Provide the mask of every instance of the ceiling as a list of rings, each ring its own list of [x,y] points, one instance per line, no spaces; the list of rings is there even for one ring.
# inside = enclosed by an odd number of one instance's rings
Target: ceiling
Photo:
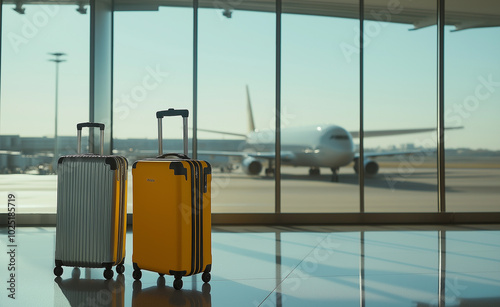
[[[436,24],[437,5],[435,0],[364,0],[365,6],[364,14],[366,20],[386,21],[413,25],[414,30]],[[447,0],[446,5],[445,24],[455,26],[454,30],[461,30],[473,28],[500,26],[500,0]],[[282,13],[300,14],[359,19],[359,1],[345,0],[282,0]],[[199,0],[199,7],[219,10],[227,16],[231,16],[230,12],[241,10],[249,11],[276,12],[276,2],[272,0]],[[192,7],[192,0],[114,0],[115,11],[145,11],[158,10],[160,6],[183,7]],[[89,1],[45,0],[28,0],[24,1],[6,0],[3,4],[13,4],[20,3],[28,5],[35,4],[88,5]]]

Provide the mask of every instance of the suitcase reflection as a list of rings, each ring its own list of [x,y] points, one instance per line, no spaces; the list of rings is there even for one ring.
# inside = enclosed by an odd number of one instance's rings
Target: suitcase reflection
[[[87,307],[88,306],[97,306],[122,307],[124,306],[125,286],[124,284],[125,280],[123,275],[118,275],[116,280],[112,279],[107,280],[99,279],[80,278],[80,268],[74,268],[72,272],[72,277],[65,279],[57,276],[54,280],[59,287],[71,306]],[[85,273],[89,273],[88,268]],[[90,276],[90,274],[85,275]]]
[[[134,281],[133,286],[132,306],[136,307],[145,306],[211,306],[211,296],[210,292],[211,288],[210,284],[206,283],[202,285],[202,291],[195,290],[183,289],[180,291],[165,285],[165,278],[162,276],[158,278],[156,286],[150,287],[143,289],[141,281]]]

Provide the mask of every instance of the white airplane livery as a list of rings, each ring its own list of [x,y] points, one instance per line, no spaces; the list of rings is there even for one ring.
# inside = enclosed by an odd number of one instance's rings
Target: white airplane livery
[[[338,172],[339,168],[347,165],[354,161],[354,168],[357,174],[359,170],[359,155],[355,150],[353,138],[359,137],[357,132],[350,132],[340,126],[332,125],[320,125],[316,126],[281,128],[281,164],[285,165],[310,168],[309,175],[320,175],[320,167],[328,167],[333,171],[332,181],[338,181]],[[241,151],[234,152],[226,151],[199,151],[199,154],[208,155],[219,155],[239,158],[243,171],[249,175],[259,175],[262,171],[264,162],[268,161],[268,166],[265,170],[265,175],[272,175],[274,171],[275,149],[274,138],[275,132],[271,130],[260,131],[255,128],[248,89],[247,85],[247,106],[249,126],[250,131],[247,135],[203,129],[198,130],[209,132],[246,137],[245,148]],[[373,176],[378,173],[379,165],[372,159],[381,156],[409,155],[424,152],[428,153],[434,151],[422,150],[409,151],[376,152],[374,153],[364,152],[364,171],[367,176]],[[426,132],[437,130],[434,128],[424,128],[420,129],[390,130],[364,131],[364,137],[395,135]],[[447,129],[455,129],[463,127],[455,127]]]

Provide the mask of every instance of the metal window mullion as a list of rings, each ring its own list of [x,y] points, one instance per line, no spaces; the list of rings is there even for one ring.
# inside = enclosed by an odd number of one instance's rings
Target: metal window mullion
[[[444,117],[444,37],[445,15],[445,0],[437,0],[437,25],[438,51],[437,49],[438,57],[437,69],[438,85],[437,93],[438,99],[437,121],[438,127],[437,132],[438,134],[437,139],[438,155],[437,159],[438,173],[438,212],[446,212],[445,173],[445,145],[444,124],[445,126]]]
[[[1,96],[1,70],[2,64],[1,66],[2,44],[2,32],[3,14],[3,9],[2,11],[3,5],[3,0],[0,0],[0,98]],[[0,100],[0,113],[1,111],[1,98]],[[0,117],[0,129],[1,127],[1,115]],[[1,130],[0,132],[1,134]]]
[[[364,45],[364,4],[364,0],[360,0],[359,5],[360,34],[360,50],[359,59],[360,63],[359,78],[359,92],[360,98],[359,104],[360,108],[359,112],[359,155],[358,162],[359,184],[359,191],[360,213],[365,213],[364,188],[364,180],[365,176],[364,171]]]
[[[276,95],[275,108],[275,129],[276,127],[275,136],[275,214],[280,214],[281,212],[281,138],[281,117],[280,119],[281,111],[281,22],[282,4],[282,0],[276,0],[276,80],[275,91]]]

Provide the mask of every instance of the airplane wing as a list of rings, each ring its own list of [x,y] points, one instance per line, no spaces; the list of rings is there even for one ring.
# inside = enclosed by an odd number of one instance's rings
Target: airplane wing
[[[222,131],[217,130],[203,129],[198,128],[197,130],[199,131],[213,133],[225,135],[237,136],[240,137],[245,138],[248,136],[245,134],[237,133]]]
[[[425,150],[419,150],[399,151],[375,152],[365,152],[364,157],[367,158],[374,158],[384,156],[410,155],[421,154],[430,155],[436,153],[436,150],[432,149],[426,149],[428,150],[423,149]],[[354,157],[355,160],[359,158],[359,153],[356,153]]]
[[[258,159],[267,159],[267,160],[276,158],[275,152],[256,152],[234,151],[213,151],[199,150],[198,155],[220,156],[233,157],[241,157],[239,158],[252,157]],[[281,160],[286,161],[291,160],[294,156],[293,152],[289,151],[281,151]]]
[[[436,131],[436,128],[418,128],[416,129],[411,129],[389,130],[372,130],[364,131],[363,135],[366,137],[389,136],[406,134],[410,134],[427,132]],[[350,131],[349,133],[351,134],[353,138],[359,138],[359,132],[357,131]],[[447,130],[459,129],[463,129],[463,125],[458,127],[452,127],[444,128]]]

